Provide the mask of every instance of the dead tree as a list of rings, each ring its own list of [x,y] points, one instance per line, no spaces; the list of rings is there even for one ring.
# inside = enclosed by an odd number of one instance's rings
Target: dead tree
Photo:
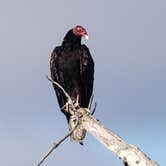
[[[137,147],[128,143],[114,133],[109,130],[103,126],[100,122],[93,117],[88,108],[80,108],[78,109],[74,108],[74,105],[70,97],[60,85],[56,82],[47,77],[50,81],[58,86],[64,93],[68,99],[68,103],[73,108],[70,110],[74,120],[75,126],[72,131],[57,143],[54,143],[53,147],[50,150],[36,166],[40,166],[44,161],[51,153],[54,149],[58,147],[64,140],[72,134],[77,127],[79,127],[83,128],[88,132],[94,136],[97,140],[103,144],[116,155],[122,160],[125,166],[158,166],[160,165],[156,162],[152,160],[146,155]]]

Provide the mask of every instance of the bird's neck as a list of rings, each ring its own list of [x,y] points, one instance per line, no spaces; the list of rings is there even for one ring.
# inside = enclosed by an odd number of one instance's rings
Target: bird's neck
[[[67,34],[66,34],[62,43],[63,46],[70,45],[76,45],[80,46],[81,44],[81,37],[79,36],[74,35],[72,30],[70,30],[70,32],[69,30]]]

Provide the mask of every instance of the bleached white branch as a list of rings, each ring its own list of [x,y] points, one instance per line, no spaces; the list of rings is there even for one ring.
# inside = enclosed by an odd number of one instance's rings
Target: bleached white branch
[[[76,116],[77,116],[77,124],[76,126],[62,141],[72,134],[72,133],[76,128],[81,126],[82,127],[91,134],[100,142],[104,145],[121,159],[122,159],[125,166],[159,166],[159,164],[148,157],[137,147],[128,143],[111,131],[106,128],[97,120],[93,117],[89,110],[85,108],[82,108],[76,109],[70,97],[63,88],[59,84],[48,77],[46,78],[53,83],[62,90],[68,99],[69,103],[71,107],[70,112]],[[53,147],[49,152],[42,160],[39,164],[40,165],[50,154],[55,148]],[[91,104],[90,102],[89,106],[89,108]],[[74,111],[74,113],[71,112],[72,111]],[[56,144],[55,147],[57,146]]]
[[[60,89],[61,89],[64,94],[67,98],[69,100],[71,100],[70,96],[68,94],[62,86],[58,83],[50,78],[51,77],[46,76],[46,78]]]
[[[57,142],[58,143],[54,142],[52,147],[50,149],[46,154],[36,166],[40,166],[48,157],[56,148],[70,136],[77,127],[78,125],[78,119],[75,126],[73,129],[74,130],[72,130],[59,141]]]
[[[63,92],[67,99],[67,101],[66,105],[63,106],[64,108],[67,107],[66,109],[66,113],[67,112],[72,115],[75,115],[76,111],[76,109],[71,98],[64,88],[57,82],[53,80],[47,76],[46,77],[47,79],[55,85]]]
[[[114,133],[109,130],[106,128],[97,120],[91,115],[87,109],[81,108],[80,109],[76,111],[81,112],[79,113],[83,115],[82,118],[82,124],[87,131],[94,136],[97,140],[103,144],[110,150],[115,154],[121,159],[122,159],[125,165],[130,166],[160,166],[154,161],[153,161],[142,152],[139,148],[128,143]]]

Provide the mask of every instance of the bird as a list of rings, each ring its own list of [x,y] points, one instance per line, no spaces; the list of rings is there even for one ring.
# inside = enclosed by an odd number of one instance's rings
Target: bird
[[[57,82],[60,86],[61,85],[71,98],[73,103],[76,108],[88,108],[89,103],[93,93],[94,75],[94,61],[88,48],[85,44],[81,44],[81,39],[84,38],[88,40],[88,34],[84,27],[80,25],[76,25],[66,33],[60,46],[55,47],[51,55],[50,62],[50,68],[51,76],[52,80]],[[74,127],[72,117],[66,109],[67,105],[67,99],[65,95],[60,88],[59,89],[54,83],[53,85],[57,98],[60,109],[65,116],[69,125],[69,129],[71,132]],[[85,129],[77,127],[74,131],[70,137],[72,141],[77,141],[82,145],[86,133]]]

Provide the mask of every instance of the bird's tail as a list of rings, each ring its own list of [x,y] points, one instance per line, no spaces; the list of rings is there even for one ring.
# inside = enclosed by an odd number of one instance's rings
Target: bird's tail
[[[75,118],[76,117],[72,117],[72,115],[69,120],[69,131],[72,131],[73,130],[72,134],[70,136],[71,141],[76,141],[80,143],[82,146],[83,144],[83,139],[84,139],[86,134],[86,130],[84,129],[82,125],[76,124],[78,123]]]

